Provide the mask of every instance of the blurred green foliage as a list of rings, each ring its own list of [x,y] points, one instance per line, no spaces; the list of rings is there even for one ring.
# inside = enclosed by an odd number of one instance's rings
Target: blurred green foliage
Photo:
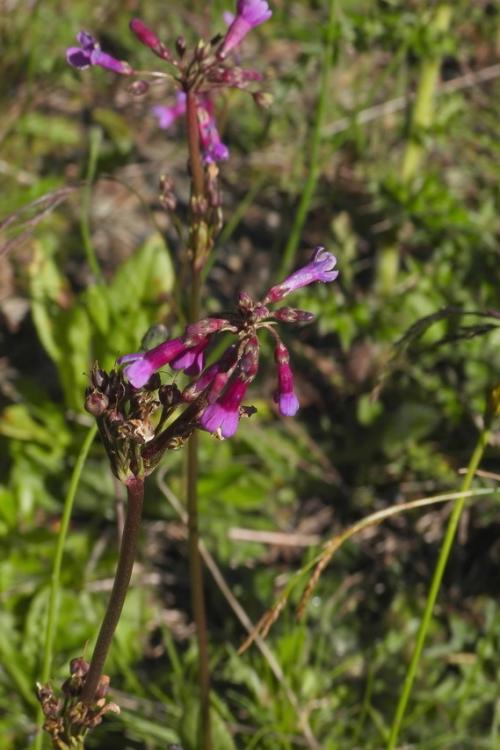
[[[457,469],[467,462],[488,389],[499,378],[500,340],[495,319],[451,314],[435,320],[395,354],[394,346],[415,322],[445,308],[484,313],[499,306],[498,77],[471,84],[463,75],[492,67],[499,57],[499,14],[494,2],[454,2],[450,32],[436,37],[428,20],[434,4],[425,0],[338,0],[335,9],[334,57],[319,148],[319,173],[302,232],[297,263],[307,256],[302,249],[321,243],[337,253],[341,275],[335,288],[303,289],[292,303],[317,313],[318,321],[289,339],[303,410],[293,423],[277,418],[272,407],[273,376],[270,351],[252,396],[259,414],[242,424],[236,439],[219,444],[205,436],[201,442],[200,510],[202,535],[243,607],[255,622],[307,551],[232,540],[231,527],[329,535],[365,514],[393,502],[457,487]],[[162,322],[175,331],[183,323],[181,242],[159,208],[156,193],[160,173],[174,176],[181,216],[185,208],[185,153],[181,130],[159,134],[148,109],[169,95],[167,89],[133,100],[123,84],[101,69],[76,73],[66,65],[63,52],[81,26],[94,32],[110,52],[146,68],[156,62],[128,31],[129,15],[138,13],[171,45],[176,35],[221,30],[225,3],[136,3],[69,1],[12,3],[0,21],[3,119],[0,127],[2,216],[15,216],[4,232],[9,251],[0,256],[2,369],[0,433],[0,742],[2,750],[26,750],[34,738],[36,706],[33,687],[40,674],[42,634],[54,546],[68,479],[89,420],[82,405],[88,370],[95,359],[108,368],[119,354],[137,350],[148,327]],[[286,611],[268,639],[288,684],[277,681],[267,661],[256,649],[240,657],[235,651],[244,634],[214,582],[207,576],[217,748],[291,749],[305,746],[303,732],[286,690],[292,690],[322,749],[383,747],[443,528],[441,511],[401,518],[343,548],[321,581],[304,625]],[[232,159],[222,167],[226,219],[239,215],[220,247],[206,287],[205,309],[223,309],[241,286],[262,290],[273,281],[308,171],[328,4],[275,1],[273,19],[250,38],[243,57],[265,71],[276,102],[270,112],[260,112],[237,91],[217,101]],[[107,721],[89,741],[90,748],[163,750],[174,742],[193,749],[196,724],[196,657],[190,631],[185,551],[175,514],[153,480],[149,486],[140,562],[110,658],[109,670],[123,714]],[[500,748],[498,566],[498,502],[489,498],[470,505],[404,727],[405,742],[422,750]],[[97,441],[85,466],[64,559],[53,682],[61,683],[69,663],[95,636],[116,561],[115,511],[121,503]],[[441,57],[441,79],[463,83],[438,94],[432,126],[414,135],[425,149],[422,166],[409,184],[401,180],[401,161],[408,139],[407,105],[385,114],[380,105],[414,93],[421,59]],[[376,261],[383,247],[396,244],[401,262],[396,286],[388,296],[375,291]],[[181,497],[183,455],[175,452],[166,466],[168,486]],[[83,187],[96,127],[101,135],[89,203]],[[104,278],[99,284],[89,271],[85,249],[85,225]],[[50,210],[50,195],[70,183],[76,190]],[[379,400],[371,399],[374,386],[386,372]],[[486,460],[495,472],[496,441]],[[49,194],[48,202],[26,207]]]

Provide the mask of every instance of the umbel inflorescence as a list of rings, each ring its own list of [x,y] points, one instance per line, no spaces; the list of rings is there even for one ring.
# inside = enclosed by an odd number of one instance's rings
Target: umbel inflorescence
[[[200,40],[192,51],[188,51],[183,36],[176,40],[174,54],[143,21],[137,18],[131,19],[130,28],[140,42],[151,50],[165,65],[163,70],[137,71],[129,62],[120,60],[101,50],[100,44],[88,31],[78,32],[77,39],[80,46],[67,48],[66,59],[70,65],[79,69],[98,66],[123,76],[136,79],[130,86],[131,93],[144,94],[153,82],[168,80],[178,89],[173,104],[152,107],[152,113],[156,118],[161,129],[169,128],[174,121],[186,114],[188,91],[196,96],[196,112],[199,137],[205,164],[226,160],[230,151],[222,141],[215,122],[213,95],[222,88],[236,88],[249,91],[258,105],[267,106],[269,96],[254,87],[263,79],[261,73],[252,69],[244,69],[229,58],[231,54],[251,30],[270,18],[272,13],[265,0],[238,0],[236,14],[228,13],[224,14],[228,27],[226,33],[217,35],[208,41]]]
[[[310,322],[315,316],[311,313],[286,306],[274,307],[295,290],[315,282],[331,282],[337,278],[336,258],[322,247],[317,247],[310,262],[270,289],[261,301],[255,301],[245,292],[240,293],[236,311],[223,317],[208,317],[187,326],[182,335],[166,341],[147,351],[122,355],[117,362],[124,368],[105,373],[96,366],[92,373],[92,383],[87,392],[86,407],[95,416],[115,474],[123,481],[151,473],[166,450],[180,447],[197,428],[207,431],[220,439],[229,438],[235,434],[241,417],[250,415],[254,409],[243,405],[247,389],[257,375],[259,365],[260,335],[264,330],[273,338],[277,373],[275,397],[280,413],[285,416],[295,416],[299,406],[294,386],[288,351],[277,330],[278,323],[295,324]],[[173,371],[182,371],[191,379],[182,391],[173,383],[163,385],[157,371],[168,365]],[[209,354],[216,338],[223,334],[231,339],[222,354],[211,363]]]

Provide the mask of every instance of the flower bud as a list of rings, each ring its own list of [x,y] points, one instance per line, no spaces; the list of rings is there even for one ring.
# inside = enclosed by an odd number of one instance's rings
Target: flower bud
[[[246,312],[250,311],[254,309],[254,302],[248,293],[244,291],[240,291],[238,298],[238,306],[241,310]]]
[[[200,338],[220,331],[230,325],[228,320],[221,318],[209,317],[196,322],[198,323],[187,325],[183,339],[186,341]]]
[[[110,676],[102,674],[100,678],[94,697],[96,701],[97,701],[105,697],[109,690],[110,682]]]
[[[86,675],[89,669],[89,663],[81,657],[77,657],[70,661],[70,674],[73,675],[83,676]]]
[[[155,51],[159,48],[162,44],[154,32],[139,18],[133,18],[129,25],[131,30],[141,43]]]
[[[109,399],[105,394],[96,389],[88,389],[84,405],[86,410],[95,417],[101,416],[105,412],[109,405]]]
[[[277,310],[272,315],[281,322],[294,323],[307,323],[312,321],[315,317],[314,313],[288,307],[284,307]]]
[[[159,200],[162,206],[170,211],[174,211],[177,205],[177,199],[174,190],[174,184],[172,179],[166,175],[162,175],[160,178],[160,191]]]
[[[182,35],[177,38],[175,45],[176,46],[176,50],[180,58],[184,56],[186,49],[186,43],[185,39]]]

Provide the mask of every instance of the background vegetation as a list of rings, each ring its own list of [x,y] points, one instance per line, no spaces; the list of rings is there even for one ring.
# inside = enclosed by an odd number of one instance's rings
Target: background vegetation
[[[242,50],[246,62],[265,71],[275,104],[264,113],[237,91],[220,100],[219,116],[232,157],[222,168],[226,222],[206,284],[205,310],[224,309],[241,287],[259,294],[283,271],[308,258],[308,248],[321,243],[338,256],[341,275],[336,285],[304,289],[293,300],[319,317],[290,341],[302,408],[296,420],[279,419],[272,405],[273,371],[271,351],[250,397],[259,414],[242,424],[236,438],[218,444],[207,435],[201,441],[201,527],[203,540],[247,616],[255,622],[271,604],[289,574],[317,552],[319,543],[369,513],[402,501],[457,489],[480,430],[487,392],[500,376],[500,338],[494,319],[456,313],[499,309],[498,198],[499,12],[493,1],[455,2],[440,29],[431,0],[333,0],[329,3],[273,1],[274,18],[249,37]],[[130,96],[123,81],[100,69],[78,73],[66,66],[63,53],[81,27],[93,31],[112,54],[148,68],[153,60],[128,31],[130,16],[141,15],[170,45],[180,32],[190,39],[222,28],[223,3],[56,0],[48,2],[4,0],[0,19],[1,67],[0,175],[4,224],[0,260],[1,361],[0,365],[0,744],[3,750],[25,750],[34,740],[36,708],[33,686],[41,674],[43,630],[54,550],[71,472],[90,423],[82,396],[93,359],[109,367],[122,352],[134,351],[151,323],[163,323],[174,333],[181,324],[178,238],[157,197],[160,174],[173,178],[181,212],[187,201],[186,152],[181,129],[161,133],[150,113],[151,103],[166,100],[169,90],[159,87],[143,99]],[[256,648],[237,656],[245,630],[211,574],[206,575],[218,748],[290,749],[308,746],[306,722],[321,749],[379,749],[385,744],[450,506],[403,514],[345,544],[324,574],[303,622],[298,625],[290,606],[271,631],[266,654]],[[149,487],[140,557],[108,666],[122,715],[107,719],[88,747],[160,750],[174,743],[194,748],[196,663],[188,591],[184,527],[171,502],[182,495],[182,453],[175,453]],[[498,567],[500,563],[498,498],[487,494],[468,505],[403,728],[404,748],[500,748]],[[116,559],[116,523],[124,509],[98,440],[84,465],[64,557],[53,681],[60,684],[69,662],[96,633]],[[434,67],[438,78],[435,106],[415,116],[414,95]],[[444,308],[449,310],[392,358],[395,344],[415,322]],[[255,541],[262,530],[298,535],[295,545]],[[494,473],[498,466],[498,437],[493,437],[482,468]],[[498,476],[476,479],[477,486],[492,487]]]

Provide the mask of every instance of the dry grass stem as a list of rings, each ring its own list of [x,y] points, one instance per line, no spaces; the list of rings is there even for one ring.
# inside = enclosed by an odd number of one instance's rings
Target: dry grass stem
[[[336,551],[349,539],[362,530],[379,524],[386,519],[403,512],[432,505],[475,495],[480,491],[465,492],[450,493],[416,500],[398,504],[374,513],[362,519],[343,532],[334,536],[326,543],[310,579],[301,597],[297,610],[297,616],[299,620],[304,616],[305,610],[322,573],[331,560]]]

